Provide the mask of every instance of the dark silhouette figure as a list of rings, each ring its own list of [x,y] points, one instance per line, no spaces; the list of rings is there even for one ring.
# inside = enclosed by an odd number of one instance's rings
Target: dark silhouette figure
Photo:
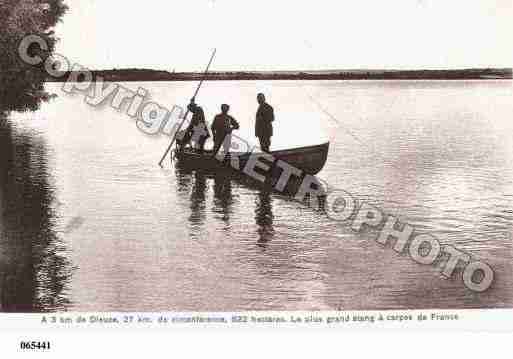
[[[195,143],[195,148],[202,152],[204,151],[205,142],[210,136],[206,122],[204,112],[201,106],[197,105],[194,98],[192,98],[190,104],[188,105],[188,109],[193,115],[191,121],[189,125],[185,131],[185,135],[181,141],[180,150],[183,150],[184,146],[190,143],[191,141]]]
[[[214,156],[219,150],[222,144],[225,153],[229,152],[231,145],[231,134],[234,129],[236,130],[240,127],[238,122],[231,116],[228,113],[230,107],[226,104],[221,104],[221,113],[215,116],[214,120],[211,127],[214,139]]]
[[[259,140],[261,149],[266,152],[269,152],[271,144],[271,138],[273,135],[273,127],[272,123],[274,120],[274,111],[273,107],[266,102],[265,95],[260,92],[257,96],[257,100],[259,104],[259,107],[256,114],[255,131],[255,135]]]

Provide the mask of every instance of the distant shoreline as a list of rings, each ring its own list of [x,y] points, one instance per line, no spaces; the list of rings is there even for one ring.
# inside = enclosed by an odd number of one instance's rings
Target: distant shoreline
[[[339,70],[317,71],[294,71],[260,72],[253,71],[241,72],[209,72],[204,79],[208,81],[223,80],[239,81],[244,80],[492,80],[503,79],[508,80],[513,78],[512,69],[501,68],[503,69],[486,68],[482,69],[440,70]],[[143,69],[114,69],[112,70],[92,70],[94,78],[101,76],[106,81],[118,82],[145,81],[198,81],[205,75],[195,72],[173,72]],[[49,78],[47,82],[61,82],[66,81],[71,73],[62,73],[61,78]]]

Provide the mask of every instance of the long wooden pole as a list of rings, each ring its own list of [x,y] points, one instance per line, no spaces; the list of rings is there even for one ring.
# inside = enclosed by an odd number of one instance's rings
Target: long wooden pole
[[[176,139],[177,135],[181,129],[190,111],[188,108],[178,128],[175,132],[173,136],[172,140],[161,159],[159,162],[159,166],[162,167],[162,164],[165,158],[170,151]],[[216,49],[214,49],[210,58],[210,60],[207,66],[200,82],[197,87],[193,97],[194,98],[196,97],[203,83],[215,56],[216,52]]]

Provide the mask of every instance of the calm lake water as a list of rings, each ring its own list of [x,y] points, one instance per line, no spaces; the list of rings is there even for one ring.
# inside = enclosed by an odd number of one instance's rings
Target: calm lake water
[[[55,83],[47,88],[60,96],[34,114],[15,114],[0,124],[0,311],[188,311],[381,309],[513,307],[513,145],[513,87],[509,81],[439,81],[251,82],[207,82],[198,97],[210,121],[223,101],[230,104],[232,113],[241,123],[240,137],[252,138],[257,92],[264,91],[277,114],[273,149],[322,143],[327,137],[332,141],[328,161],[319,177],[334,187],[343,189],[426,232],[492,265],[497,277],[490,290],[477,295],[464,287],[460,273],[451,279],[443,279],[438,268],[420,265],[373,241],[377,232],[354,233],[350,228],[304,208],[286,197],[267,192],[221,175],[214,177],[178,171],[167,162],[164,170],[156,165],[170,138],[142,135],[131,118],[110,108],[93,108],[84,103],[82,95],[66,96]],[[196,83],[127,83],[128,88],[146,87],[155,101],[170,106],[187,103]]]

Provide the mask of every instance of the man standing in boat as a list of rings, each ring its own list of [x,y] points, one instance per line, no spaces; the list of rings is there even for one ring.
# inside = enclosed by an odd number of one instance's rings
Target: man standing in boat
[[[188,109],[193,115],[191,121],[189,125],[185,131],[184,137],[181,142],[181,149],[186,145],[192,140],[195,144],[197,149],[201,152],[205,151],[204,150],[204,146],[206,141],[210,136],[206,122],[204,112],[201,106],[197,105],[194,98],[192,98],[190,104],[188,105]]]
[[[221,104],[221,113],[215,116],[214,120],[212,124],[211,129],[213,134],[214,144],[214,156],[218,152],[222,144],[225,153],[228,153],[231,146],[231,133],[234,129],[236,130],[240,128],[239,124],[232,116],[228,115],[228,112],[230,107],[226,104]]]
[[[255,136],[258,137],[260,143],[260,147],[263,151],[268,152],[270,148],[271,142],[271,138],[273,134],[273,127],[272,123],[274,120],[274,112],[273,107],[266,102],[265,96],[262,92],[257,95],[257,102],[259,103],[259,107],[256,114],[255,131]]]

